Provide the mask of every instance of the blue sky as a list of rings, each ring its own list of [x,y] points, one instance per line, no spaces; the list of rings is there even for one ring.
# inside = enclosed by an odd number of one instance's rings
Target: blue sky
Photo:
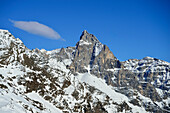
[[[93,34],[104,44],[106,44],[117,58],[122,61],[129,59],[134,58],[140,59],[146,56],[149,56],[161,59],[170,62],[170,51],[169,53],[170,45],[170,0],[0,0],[0,29],[6,29],[10,31],[14,36],[20,38],[29,49],[39,48],[40,49],[52,50],[58,48],[70,46],[75,46],[83,30],[87,30],[88,32]],[[21,28],[24,26],[17,24],[20,22],[34,22],[32,24],[36,26],[35,29]],[[47,37],[48,33],[40,34],[43,29],[37,33],[31,33],[36,30],[38,26],[44,26],[46,31],[53,32],[51,36]]]

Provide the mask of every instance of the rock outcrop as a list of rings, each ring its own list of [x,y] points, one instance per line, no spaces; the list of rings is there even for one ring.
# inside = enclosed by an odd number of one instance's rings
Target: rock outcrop
[[[104,75],[101,73],[104,73],[105,70],[115,68],[121,68],[121,64],[120,62],[113,54],[106,45],[104,45],[100,42],[99,41],[95,36],[89,33],[85,30],[82,34],[79,42],[77,42],[73,60],[72,64],[70,65],[70,69],[71,69],[73,73],[79,72],[80,73],[84,73],[90,71],[91,73],[101,77],[104,78]]]

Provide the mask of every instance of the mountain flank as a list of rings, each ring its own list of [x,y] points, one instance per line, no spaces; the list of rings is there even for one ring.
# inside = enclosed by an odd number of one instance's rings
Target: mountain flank
[[[79,41],[77,42],[75,47],[70,47],[58,49],[50,51],[35,49],[31,50],[26,47],[20,39],[16,38],[7,30],[0,30],[0,112],[17,113],[38,113],[36,112],[45,113],[111,113],[118,112],[137,113],[135,112],[143,113],[147,112],[158,113],[169,113],[170,109],[170,63],[162,60],[150,57],[146,57],[142,59],[131,59],[122,62],[118,60],[110,50],[108,46],[101,43],[94,35],[89,33],[85,30],[83,31]]]

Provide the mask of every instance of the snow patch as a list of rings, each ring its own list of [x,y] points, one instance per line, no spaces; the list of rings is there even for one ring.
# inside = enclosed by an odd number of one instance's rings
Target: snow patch
[[[95,56],[97,56],[101,51],[103,47],[103,44],[99,43],[96,43],[95,48]]]
[[[82,40],[80,40],[79,43],[79,45],[88,45],[92,44],[92,43]]]

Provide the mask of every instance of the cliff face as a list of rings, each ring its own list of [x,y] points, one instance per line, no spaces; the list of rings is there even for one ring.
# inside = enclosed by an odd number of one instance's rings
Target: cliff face
[[[94,35],[90,34],[85,30],[82,34],[78,43],[77,41],[76,48],[72,64],[70,66],[74,73],[78,72],[82,73],[84,72],[88,72],[88,69],[90,69],[91,73],[98,75],[98,72],[104,72],[104,70],[114,68],[119,68],[121,67],[121,63],[120,62],[113,54],[106,45],[104,45],[100,42],[99,41]]]
[[[155,99],[153,100],[157,101],[155,100],[160,100],[160,98],[154,98],[155,96],[156,89],[157,90],[161,89],[164,93],[163,93],[160,95],[161,99],[167,99],[170,94],[169,92],[170,84],[170,67],[169,63],[159,59],[148,57],[146,57],[140,60],[134,59],[130,59],[122,63],[126,69],[127,69],[134,73],[134,74],[138,80],[140,82],[144,92],[144,93],[142,94],[147,95],[150,93],[150,97]]]
[[[113,54],[106,45],[104,45],[93,35],[84,30],[78,43],[77,41],[76,47],[70,47],[58,49],[52,51],[40,50],[38,49],[30,50],[23,44],[21,40],[15,38],[11,33],[6,30],[0,30],[0,104],[0,112],[48,112],[83,112],[87,113],[98,112],[110,112],[108,113],[117,112],[148,112],[168,112],[170,109],[170,97],[169,89],[170,85],[170,63],[150,57],[146,57],[140,60],[136,59],[132,59],[122,62],[119,61]]]

